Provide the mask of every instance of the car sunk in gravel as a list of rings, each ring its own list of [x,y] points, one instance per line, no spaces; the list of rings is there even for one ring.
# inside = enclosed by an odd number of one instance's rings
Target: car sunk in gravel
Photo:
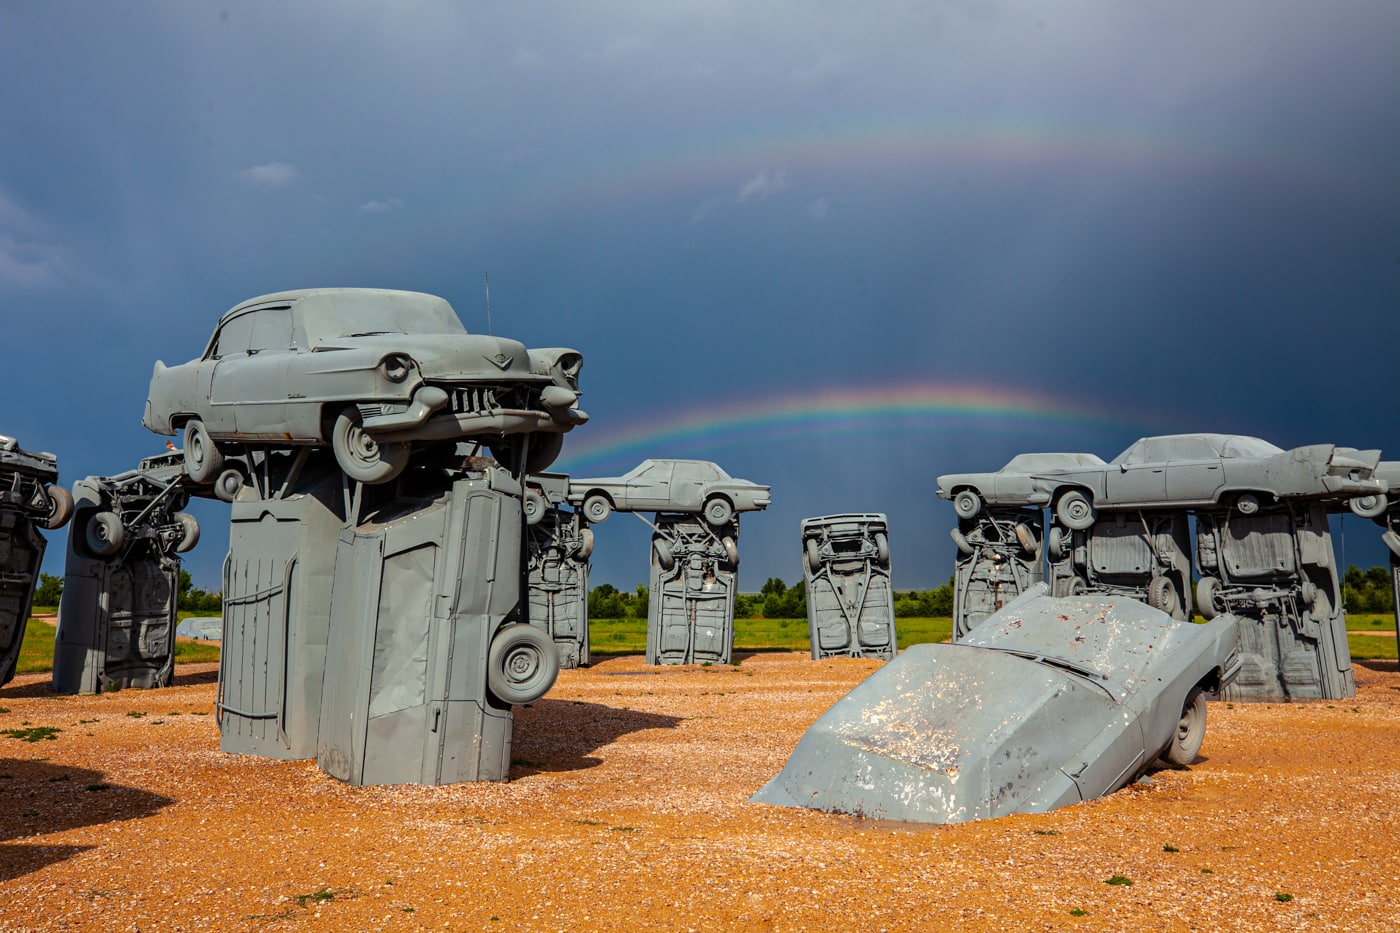
[[[528,349],[516,340],[468,333],[447,301],[428,294],[380,289],[330,288],[277,293],[251,299],[224,313],[202,357],[174,367],[156,362],[142,424],[161,435],[183,432],[186,470],[196,483],[216,482],[223,470],[223,450],[238,444],[271,447],[330,445],[342,470],[352,479],[368,483],[388,482],[404,469],[413,446],[464,439],[481,440],[514,469],[541,471],[558,456],[563,434],[588,418],[577,406],[581,354],[568,348]]]
[[[1319,444],[1284,450],[1261,439],[1249,436],[1202,433],[1141,438],[1111,461],[1073,465],[1067,458],[1092,457],[1084,454],[1028,455],[1049,460],[1020,462],[1019,456],[997,474],[955,474],[939,477],[939,496],[952,499],[960,517],[973,518],[985,502],[1039,506],[1051,506],[1062,525],[1083,531],[1094,524],[1097,509],[1234,507],[1244,514],[1254,514],[1261,506],[1286,498],[1350,499],[1352,510],[1366,516],[1385,508],[1385,484],[1373,476],[1381,452]]]
[[[770,504],[770,487],[731,477],[714,462],[694,460],[647,459],[620,477],[571,479],[568,499],[592,524],[606,520],[613,511],[654,511],[684,513],[702,513],[707,523],[717,527],[727,524],[737,512],[763,510]]]

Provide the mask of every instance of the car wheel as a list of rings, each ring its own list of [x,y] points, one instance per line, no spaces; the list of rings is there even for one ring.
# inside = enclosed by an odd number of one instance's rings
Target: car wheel
[[[810,572],[814,574],[820,571],[822,564],[820,553],[820,546],[815,538],[807,538],[804,544],[804,550],[806,563]]]
[[[1217,599],[1219,592],[1219,580],[1210,576],[1205,576],[1198,581],[1196,591],[1197,612],[1207,621],[1214,619],[1220,612],[1221,608],[1217,603]]]
[[[224,457],[209,435],[201,420],[196,419],[188,422],[184,427],[183,450],[185,470],[193,481],[199,483],[210,483],[218,476],[223,467]]]
[[[580,531],[579,541],[577,546],[574,551],[573,558],[579,561],[587,561],[593,552],[594,544],[594,533],[589,529],[585,528]]]
[[[585,517],[590,523],[597,524],[606,521],[611,515],[613,508],[611,501],[604,495],[600,493],[595,493],[587,496],[583,503],[583,512]]]
[[[116,513],[109,511],[99,511],[90,518],[85,529],[85,537],[88,548],[96,555],[104,557],[117,553],[126,542],[126,532],[120,517]]]
[[[1096,513],[1091,501],[1084,491],[1077,489],[1070,489],[1061,496],[1055,505],[1055,513],[1060,522],[1069,529],[1079,531],[1087,530],[1095,523]]]
[[[1175,618],[1179,617],[1183,610],[1181,598],[1172,580],[1164,575],[1153,578],[1147,588],[1147,602],[1149,606]]]
[[[950,534],[960,554],[967,556],[971,556],[974,552],[974,548],[960,529],[954,528],[950,530]]]
[[[954,497],[953,502],[956,514],[964,520],[975,519],[982,509],[982,501],[977,492],[969,489],[960,490]]]
[[[501,628],[492,639],[488,653],[488,687],[495,696],[504,702],[515,705],[531,703],[543,696],[555,682],[559,671],[558,652],[551,638],[540,629],[524,623],[514,623]]]
[[[173,521],[178,524],[181,530],[181,536],[175,545],[175,551],[181,553],[190,551],[197,545],[200,535],[200,531],[198,523],[194,516],[185,512],[175,512],[172,517]]]
[[[737,569],[739,565],[740,559],[736,540],[731,536],[726,536],[722,538],[722,544],[726,553],[726,557],[731,569]]]
[[[1064,529],[1058,526],[1054,526],[1049,530],[1048,541],[1048,551],[1051,562],[1059,562],[1067,556],[1068,548]]]
[[[675,565],[675,557],[668,543],[659,538],[653,541],[653,548],[658,565],[662,570],[669,571],[673,569]]]
[[[1260,501],[1256,495],[1249,493],[1243,493],[1237,497],[1235,504],[1238,511],[1243,515],[1253,515],[1258,513],[1260,506]]]
[[[1076,575],[1071,580],[1068,592],[1069,596],[1082,596],[1087,594],[1087,583],[1083,578]]]
[[[1205,736],[1207,715],[1207,705],[1205,696],[1198,688],[1192,690],[1185,701],[1177,728],[1165,752],[1161,757],[1170,764],[1177,767],[1185,767],[1196,761]]]
[[[1033,531],[1026,523],[1017,523],[1014,530],[1018,543],[1024,552],[1034,557],[1037,553],[1039,548],[1039,543],[1036,539]]]
[[[543,519],[548,509],[548,506],[543,496],[539,492],[530,491],[524,496],[523,509],[526,525],[536,525]]]
[[[734,510],[730,502],[719,496],[709,499],[704,505],[704,516],[707,523],[715,527],[720,527],[725,525],[733,518]]]
[[[887,537],[884,532],[877,532],[874,537],[877,561],[881,564],[888,564],[890,559],[890,552]]]
[[[1384,514],[1388,507],[1388,498],[1383,492],[1370,495],[1357,497],[1350,500],[1349,505],[1352,512],[1360,517],[1369,518],[1374,518]]]
[[[244,484],[243,477],[239,470],[235,468],[228,468],[222,472],[214,482],[214,495],[220,500],[231,504],[238,496]]]
[[[66,524],[72,516],[74,501],[70,492],[65,488],[59,486],[49,485],[44,488],[49,500],[49,511],[43,522],[43,527],[49,530],[56,530]]]
[[[332,430],[332,446],[337,463],[348,478],[367,484],[381,484],[396,478],[408,463],[411,445],[407,442],[379,443],[363,430],[358,410],[352,406],[346,408],[337,418]]]
[[[525,474],[536,474],[544,471],[555,462],[562,451],[564,440],[562,433],[540,431],[531,433],[527,435],[519,434],[502,439],[488,445],[493,457],[503,466],[512,471],[517,468],[518,454],[523,444],[528,440],[528,448],[522,469]]]

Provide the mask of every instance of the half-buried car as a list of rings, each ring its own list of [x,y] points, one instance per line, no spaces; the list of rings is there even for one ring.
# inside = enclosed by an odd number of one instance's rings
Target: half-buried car
[[[1022,812],[1041,812],[1105,795],[1134,781],[1159,759],[1179,767],[1195,761],[1206,732],[1206,695],[1220,692],[1241,669],[1235,617],[1222,614],[1204,625],[1181,622],[1131,599],[1090,596],[1051,598],[1042,583],[989,617],[957,644],[915,644],[866,679],[828,711],[806,732],[781,772],[754,795],[753,801],[900,821],[952,823]]]
[[[380,289],[336,288],[285,292],[253,298],[224,313],[202,357],[174,367],[155,363],[143,423],[148,429],[167,436],[183,431],[186,469],[195,483],[217,483],[224,468],[223,451],[239,444],[266,447],[330,444],[341,469],[349,478],[367,483],[386,483],[404,470],[413,445],[471,438],[485,443],[513,469],[537,473],[558,457],[563,434],[588,418],[577,406],[581,353],[566,348],[530,349],[511,339],[468,333],[446,300],[432,295]]]

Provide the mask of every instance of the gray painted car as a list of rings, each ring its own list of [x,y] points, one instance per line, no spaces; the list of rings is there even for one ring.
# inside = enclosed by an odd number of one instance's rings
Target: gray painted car
[[[1346,499],[1384,494],[1384,484],[1373,477],[1381,452],[1319,444],[1284,450],[1257,437],[1200,433],[1141,438],[1107,464],[1047,467],[1037,465],[1026,472],[1031,492],[1021,504],[1051,506],[1060,522],[1073,530],[1085,530],[1094,523],[1097,508],[1203,507],[1224,505],[1250,515],[1277,499],[1306,497]],[[939,495],[953,499],[958,514],[981,505],[982,489],[974,483],[978,474],[941,476]],[[1021,478],[1006,477],[1003,484],[1021,483]]]
[[[387,482],[404,469],[413,444],[469,438],[485,441],[501,459],[523,459],[525,469],[541,470],[558,455],[564,433],[588,418],[577,406],[581,354],[566,348],[530,349],[511,339],[468,333],[446,300],[421,293],[377,289],[337,288],[285,292],[253,298],[224,313],[202,357],[180,365],[155,364],[142,424],[156,433],[171,435],[183,430],[186,467],[195,482],[214,482],[224,467],[221,447],[240,443],[262,446],[331,445],[342,470],[353,479],[369,483]]]
[[[1102,458],[1090,453],[1029,453],[1016,456],[997,472],[947,474],[937,477],[937,494],[940,498],[952,500],[958,516],[966,522],[975,519],[985,506],[1007,507],[1044,506],[1050,501],[1045,477],[1055,475],[1064,470],[1089,469],[1106,466]]]
[[[912,645],[841,699],[809,729],[780,773],[753,796],[753,801],[901,821],[951,823],[1023,812],[1041,812],[1105,795],[1135,780],[1159,759],[1181,767],[1196,759],[1205,734],[1206,696],[1225,687],[1239,671],[1238,634],[1234,618],[1224,614],[1203,625],[1180,622],[1130,599],[1097,597],[1051,598],[1042,583],[982,623],[960,643]]]
[[[67,490],[57,485],[58,470],[55,456],[50,453],[25,451],[13,437],[0,435],[0,685],[7,683],[14,677],[39,573],[47,543],[38,528],[56,529],[68,522],[73,512],[73,500]]]
[[[727,524],[735,513],[766,509],[771,502],[770,487],[731,477],[717,465],[709,461],[648,459],[619,477],[571,479],[568,501],[581,511],[589,522],[598,523],[607,519],[613,511],[657,511],[683,513],[702,513],[709,524],[717,527]]]

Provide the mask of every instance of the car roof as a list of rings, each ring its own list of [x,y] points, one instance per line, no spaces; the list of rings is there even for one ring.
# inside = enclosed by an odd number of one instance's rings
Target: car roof
[[[285,291],[266,294],[242,301],[221,315],[220,322],[232,315],[254,306],[276,303],[291,303],[304,298],[316,296],[355,298],[357,297],[400,296],[408,298],[424,298],[442,302],[440,297],[425,293],[407,290],[354,287],[323,287]]]

